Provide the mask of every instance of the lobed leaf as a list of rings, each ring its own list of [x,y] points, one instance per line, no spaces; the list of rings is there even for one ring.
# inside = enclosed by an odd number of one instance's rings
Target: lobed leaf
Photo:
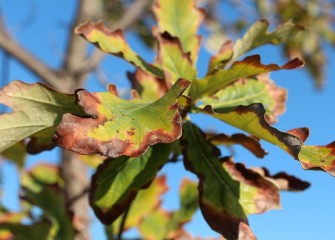
[[[52,141],[52,136],[64,113],[71,113],[81,115],[83,110],[74,103],[75,99],[74,95],[58,92],[40,83],[31,84],[27,84],[20,81],[14,81],[9,84],[0,90],[0,103],[12,108],[13,112],[0,115],[0,136],[1,140],[0,147],[0,153],[17,143],[31,136],[34,140],[28,143],[28,152],[36,153],[42,150],[44,148],[40,145],[41,141],[45,142],[44,146],[48,144],[48,149],[53,146]],[[42,134],[43,133],[43,140],[39,140]]]
[[[223,168],[218,158],[218,149],[208,143],[200,130],[193,124],[186,122],[183,127],[183,138],[182,136],[184,161],[186,168],[197,175],[199,179],[199,205],[205,219],[212,229],[220,233],[228,239],[256,239],[248,225],[247,215],[239,201],[240,197],[240,183],[232,178],[228,172]]]
[[[154,101],[158,99],[164,95],[168,90],[168,88],[167,84],[165,80],[152,75],[140,69],[135,69],[137,70],[133,73],[128,73],[128,79],[130,80],[132,87],[132,89],[135,89],[139,94],[141,98],[141,99],[149,101]]]
[[[223,121],[231,125],[247,132],[256,137],[267,141],[281,148],[287,152],[300,162],[303,168],[308,169],[321,169],[335,176],[335,146],[334,142],[324,146],[313,146],[303,145],[303,143],[307,138],[309,133],[308,129],[304,128],[291,130],[285,133],[280,131],[275,128],[271,127],[265,119],[265,110],[262,104],[252,104],[248,106],[240,106],[232,110],[225,112],[214,112],[210,105],[208,105],[201,111]]]
[[[214,135],[208,138],[208,141],[216,145],[225,145],[240,144],[247,149],[253,153],[256,157],[263,158],[267,153],[262,147],[259,142],[259,140],[254,137],[245,135],[240,133],[231,135],[231,136],[222,133],[220,134]]]
[[[210,105],[207,106],[201,111],[223,121],[233,126],[243,130],[258,138],[265,140],[283,149],[294,157],[297,158],[302,144],[300,139],[292,134],[281,132],[275,128],[270,126],[265,119],[265,110],[262,104],[253,104],[246,106],[241,106],[237,107],[233,110],[225,112],[214,112]]]
[[[97,45],[103,52],[115,55],[124,59],[135,66],[147,72],[157,76],[162,77],[162,71],[157,67],[147,63],[130,48],[124,36],[123,31],[119,29],[112,31],[105,26],[102,21],[95,23],[90,21],[76,27],[75,32],[76,34],[80,35],[90,42]]]
[[[246,53],[260,46],[267,44],[272,44],[276,45],[284,42],[290,37],[291,37],[298,32],[302,30],[302,28],[297,26],[290,21],[283,24],[278,27],[272,32],[268,32],[269,22],[263,18],[262,20],[258,21],[251,26],[247,31],[242,38],[237,40],[234,46],[233,50],[234,54],[232,59],[235,60]]]
[[[176,100],[189,85],[188,81],[180,79],[173,86],[164,96],[153,102],[149,103],[140,99],[125,100],[118,97],[114,85],[109,85],[109,92],[103,93],[90,93],[85,90],[78,90],[77,95],[79,104],[90,117],[83,118],[69,114],[65,114],[62,121],[58,126],[54,139],[57,144],[63,148],[77,152],[81,154],[94,154],[98,153],[110,157],[117,157],[121,155],[134,156],[138,156],[146,151],[149,146],[160,142],[165,143],[169,143],[174,141],[180,137],[181,133],[181,119],[177,107]]]
[[[280,209],[280,202],[279,189],[277,185],[262,176],[262,175],[251,169],[247,169],[244,164],[240,163],[234,163],[231,158],[226,158],[228,159],[223,159],[223,166],[226,170],[234,179],[240,183],[240,190],[239,201],[243,207],[246,214],[258,214],[263,213],[269,210],[276,209]]]
[[[206,76],[202,79],[195,80],[192,84],[190,90],[190,96],[194,99],[198,99],[202,97],[207,95],[211,95],[216,92],[224,88],[228,85],[234,82],[239,79],[248,77],[260,74],[283,69],[292,69],[303,66],[303,62],[296,58],[281,66],[274,64],[263,65],[260,61],[260,55],[254,55],[245,58],[244,60],[234,62],[232,66],[228,69],[224,69],[218,70]]]
[[[105,160],[103,164],[99,166],[92,179],[92,185],[90,193],[90,204],[98,218],[105,224],[110,224],[120,216],[134,199],[137,195],[138,191],[147,186],[154,178],[160,166],[164,164],[168,157],[170,148],[169,145],[155,145],[139,157],[129,158],[123,156],[118,158]]]
[[[205,97],[201,99],[202,105],[200,106],[211,105],[215,111],[223,111],[227,110],[232,109],[240,105],[249,105],[255,103],[262,103],[266,111],[266,116],[268,120],[272,123],[276,122],[278,115],[284,112],[285,108],[286,94],[285,90],[274,85],[272,81],[268,79],[261,80],[251,79],[243,79],[232,84],[214,94],[214,95]]]
[[[309,183],[298,178],[294,176],[288,174],[284,172],[280,172],[276,174],[272,175],[270,175],[268,170],[265,168],[254,168],[251,170],[255,171],[260,174],[267,179],[271,181],[278,186],[278,188],[282,191],[302,191],[306,189],[310,186],[310,183]]]
[[[230,41],[226,41],[221,47],[219,51],[216,55],[212,56],[210,60],[207,72],[207,75],[214,72],[215,71],[220,69],[224,69],[224,68],[229,61],[230,61],[233,56],[233,43]]]
[[[164,72],[165,78],[168,85],[172,85],[174,83],[180,78],[182,78],[192,82],[196,78],[197,73],[192,64],[189,53],[185,53],[182,48],[181,44],[178,38],[173,37],[166,32],[162,34],[156,33],[159,44],[158,53],[158,58],[157,60]]]
[[[155,14],[158,24],[160,33],[168,32],[171,36],[176,37],[180,40],[182,47],[183,52],[190,53],[190,59],[195,67],[201,39],[197,34],[198,29],[204,17],[204,11],[196,7],[193,0],[185,0],[181,1],[177,0],[172,0],[168,1],[162,0],[155,0],[153,6],[153,10]]]
[[[331,142],[330,144],[323,146],[302,146],[301,150],[299,153],[298,157],[301,164],[304,169],[321,169],[329,173],[334,176],[335,176],[335,142]]]

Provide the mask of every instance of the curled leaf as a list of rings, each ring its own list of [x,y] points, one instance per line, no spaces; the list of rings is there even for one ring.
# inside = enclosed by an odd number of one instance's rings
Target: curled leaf
[[[216,92],[224,88],[228,85],[232,83],[241,78],[245,78],[263,73],[285,69],[293,69],[299,67],[303,65],[302,61],[296,58],[288,62],[282,66],[279,66],[275,64],[271,64],[265,65],[261,63],[259,54],[247,57],[241,61],[235,61],[229,69],[221,69],[214,72],[206,76],[202,79],[195,80],[192,84],[190,91],[190,96],[196,99],[200,98],[207,95],[211,95]]]
[[[284,172],[280,172],[276,174],[272,175],[270,175],[269,171],[265,168],[253,168],[252,170],[257,172],[263,176],[277,185],[280,190],[285,191],[302,191],[306,189],[307,189],[310,185],[311,184],[298,178],[294,176],[288,174]]]
[[[174,0],[167,1],[161,0],[154,0],[153,10],[157,19],[160,33],[167,32],[174,37],[176,37],[180,40],[182,47],[184,53],[190,53],[190,57],[194,66],[195,66],[198,55],[199,48],[201,39],[197,34],[198,29],[204,17],[204,11],[196,7],[194,0],[182,0],[184,1]]]
[[[256,137],[267,141],[274,144],[283,149],[297,159],[302,144],[300,139],[293,135],[288,133],[282,132],[273,127],[271,127],[265,118],[265,110],[262,104],[252,104],[248,106],[240,106],[232,110],[225,112],[216,112],[209,106],[205,107],[202,112],[209,114],[214,117],[219,119],[229,124],[245,131]]]
[[[259,142],[259,140],[254,137],[250,136],[247,136],[243,134],[234,134],[230,136],[222,133],[209,137],[207,140],[216,145],[225,145],[240,144],[244,147],[250,151],[256,156],[260,158],[263,158],[267,153],[262,147]]]
[[[96,44],[103,52],[111,54],[123,58],[130,63],[143,70],[157,76],[162,76],[162,71],[158,68],[146,62],[133,51],[129,46],[124,36],[123,31],[119,29],[112,31],[105,26],[102,21],[95,23],[90,21],[80,25],[75,29],[75,33],[82,36],[90,42]]]
[[[77,91],[78,103],[90,117],[83,118],[69,114],[64,115],[62,122],[58,126],[54,139],[59,146],[82,154],[94,154],[98,153],[110,157],[117,157],[122,155],[133,156],[138,156],[145,152],[149,146],[160,142],[165,143],[169,143],[174,141],[180,137],[181,133],[181,119],[176,101],[189,84],[187,80],[179,79],[173,86],[163,97],[151,103],[138,99],[126,100],[119,98],[116,94],[116,90],[115,86],[109,85],[109,92],[101,93],[90,93],[85,90],[81,90]]]
[[[230,157],[222,161],[224,167],[232,177],[240,183],[240,194],[239,201],[247,214],[258,214],[263,213],[269,210],[276,209],[280,209],[280,203],[279,188],[274,184],[255,171],[251,169],[247,169],[244,164],[240,163],[234,163]]]
[[[262,104],[253,104],[248,106],[240,106],[232,110],[225,112],[214,112],[211,106],[207,106],[201,111],[208,114],[229,124],[245,131],[256,137],[267,141],[283,149],[299,161],[304,169],[321,169],[335,176],[335,141],[325,146],[313,146],[303,145],[303,141],[308,137],[309,131],[305,128],[292,130],[288,132],[282,132],[275,128],[271,127],[265,118],[265,110]]]

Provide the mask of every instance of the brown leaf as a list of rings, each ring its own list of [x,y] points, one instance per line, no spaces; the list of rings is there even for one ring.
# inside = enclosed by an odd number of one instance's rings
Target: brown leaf
[[[309,136],[310,132],[308,128],[294,128],[296,129],[292,129],[286,132],[296,136],[297,137],[304,143],[307,139]]]
[[[240,144],[244,147],[250,151],[256,156],[260,158],[263,158],[267,153],[262,147],[259,142],[259,140],[252,136],[247,136],[243,134],[234,134],[230,136],[222,133],[220,134],[209,137],[207,140],[216,145],[222,144],[227,145],[236,144]]]
[[[292,175],[290,175],[284,172],[280,172],[274,175],[270,175],[269,171],[265,168],[253,168],[253,170],[257,172],[266,178],[273,182],[278,186],[280,190],[287,191],[302,191],[306,189],[310,186],[310,183],[309,183],[298,178]]]

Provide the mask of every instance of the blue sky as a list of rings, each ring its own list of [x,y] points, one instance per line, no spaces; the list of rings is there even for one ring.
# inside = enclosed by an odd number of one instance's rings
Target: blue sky
[[[334,238],[333,224],[333,217],[335,213],[334,201],[335,197],[335,178],[321,171],[306,171],[302,169],[299,163],[282,150],[270,144],[262,142],[269,154],[263,159],[258,159],[240,147],[236,147],[235,161],[245,162],[247,166],[265,166],[273,173],[284,171],[310,182],[312,186],[304,192],[294,193],[281,193],[281,200],[282,210],[270,211],[261,215],[253,215],[249,217],[251,227],[260,240],[290,239],[295,240],[330,239]],[[289,92],[286,112],[275,126],[283,131],[298,127],[310,127],[311,135],[305,144],[312,145],[325,145],[335,140],[335,112],[333,107],[335,86],[335,51],[330,46],[326,46],[328,57],[326,68],[326,84],[324,90],[316,91],[308,74],[302,69],[276,72],[270,75],[279,86],[286,88]],[[64,46],[64,40],[67,33],[66,28],[71,22],[75,8],[75,1],[44,1],[2,0],[0,6],[3,12],[6,24],[15,38],[38,57],[52,66],[57,67],[61,59]],[[2,183],[5,188],[2,201],[13,210],[18,210],[18,202],[16,198],[18,187],[18,180],[15,176],[16,170],[12,163],[2,162],[1,167]],[[162,172],[167,174],[171,191],[164,198],[164,206],[170,210],[178,207],[177,193],[180,180],[186,175],[194,178],[190,173],[184,172],[182,164],[170,165],[163,168]],[[133,68],[121,60],[109,56],[102,65],[109,81],[124,88],[126,86],[125,71]],[[262,56],[262,62],[282,64],[286,63],[277,47],[269,46],[252,51]],[[203,236],[217,236],[205,223],[199,211],[194,222],[185,227],[194,235]],[[28,82],[35,82],[38,80],[14,60],[11,60],[9,80],[19,79]],[[205,129],[217,128],[228,133],[234,133],[236,130],[216,120],[193,115],[192,120],[196,121]],[[39,162],[44,161],[58,163],[58,150],[46,152],[29,158],[26,165],[30,167]],[[149,60],[153,58],[153,52],[137,42],[132,33],[127,36],[133,48],[139,53]],[[202,49],[198,66],[201,72],[205,71],[210,55]],[[96,83],[96,78],[92,77],[88,81],[86,87],[89,91],[104,91],[105,87]],[[97,239],[101,239],[101,227],[95,219],[92,234]],[[21,25],[28,15],[30,10],[35,14],[29,26]]]

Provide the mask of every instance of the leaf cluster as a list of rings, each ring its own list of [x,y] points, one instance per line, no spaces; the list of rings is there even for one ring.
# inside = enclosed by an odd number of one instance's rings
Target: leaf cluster
[[[153,63],[148,63],[131,48],[121,30],[110,30],[101,22],[86,22],[77,27],[75,33],[83,37],[106,53],[119,57],[135,66],[135,71],[128,76],[133,88],[131,100],[119,97],[116,85],[107,85],[108,92],[90,92],[81,88],[70,95],[59,92],[41,84],[26,84],[16,80],[0,90],[0,102],[11,108],[14,112],[2,114],[0,118],[1,153],[10,157],[19,148],[26,147],[28,152],[35,153],[57,145],[65,149],[88,155],[98,154],[107,158],[90,161],[98,168],[93,176],[89,193],[90,204],[99,220],[106,225],[106,233],[112,238],[135,226],[145,239],[171,239],[192,237],[182,226],[192,218],[195,211],[199,208],[210,227],[227,239],[256,239],[248,224],[248,215],[280,208],[280,191],[303,191],[310,184],[285,173],[271,174],[265,169],[248,168],[242,163],[235,162],[232,156],[221,156],[220,147],[240,144],[259,158],[265,157],[266,152],[261,145],[261,140],[274,144],[299,161],[304,169],[320,169],[335,176],[334,142],[324,146],[311,146],[303,145],[310,132],[305,127],[283,132],[271,126],[285,110],[286,90],[279,87],[269,78],[269,72],[294,69],[303,66],[303,61],[295,58],[282,65],[272,64],[263,64],[259,55],[247,55],[261,45],[286,43],[303,30],[290,21],[269,32],[267,20],[256,21],[237,42],[226,41],[210,60],[206,75],[199,78],[196,66],[202,38],[197,32],[205,17],[205,11],[197,7],[193,0],[154,0],[153,12],[158,24],[151,29],[157,44],[157,55]],[[71,239],[79,223],[67,210],[62,180],[55,167],[43,165],[34,168],[22,178],[24,208],[20,214],[11,216],[0,223],[3,234],[35,234],[29,227],[40,228],[44,234],[35,239]],[[167,189],[164,176],[156,177],[160,168],[178,158],[182,159],[185,168],[197,177],[197,183],[186,179],[180,186],[180,209],[170,212],[162,208],[160,198]],[[217,119],[244,132],[231,135],[219,132],[207,132],[192,122],[191,114],[204,114]],[[37,206],[43,210],[42,216],[35,216],[31,211],[32,206]],[[30,225],[21,225],[24,217],[30,217]]]

